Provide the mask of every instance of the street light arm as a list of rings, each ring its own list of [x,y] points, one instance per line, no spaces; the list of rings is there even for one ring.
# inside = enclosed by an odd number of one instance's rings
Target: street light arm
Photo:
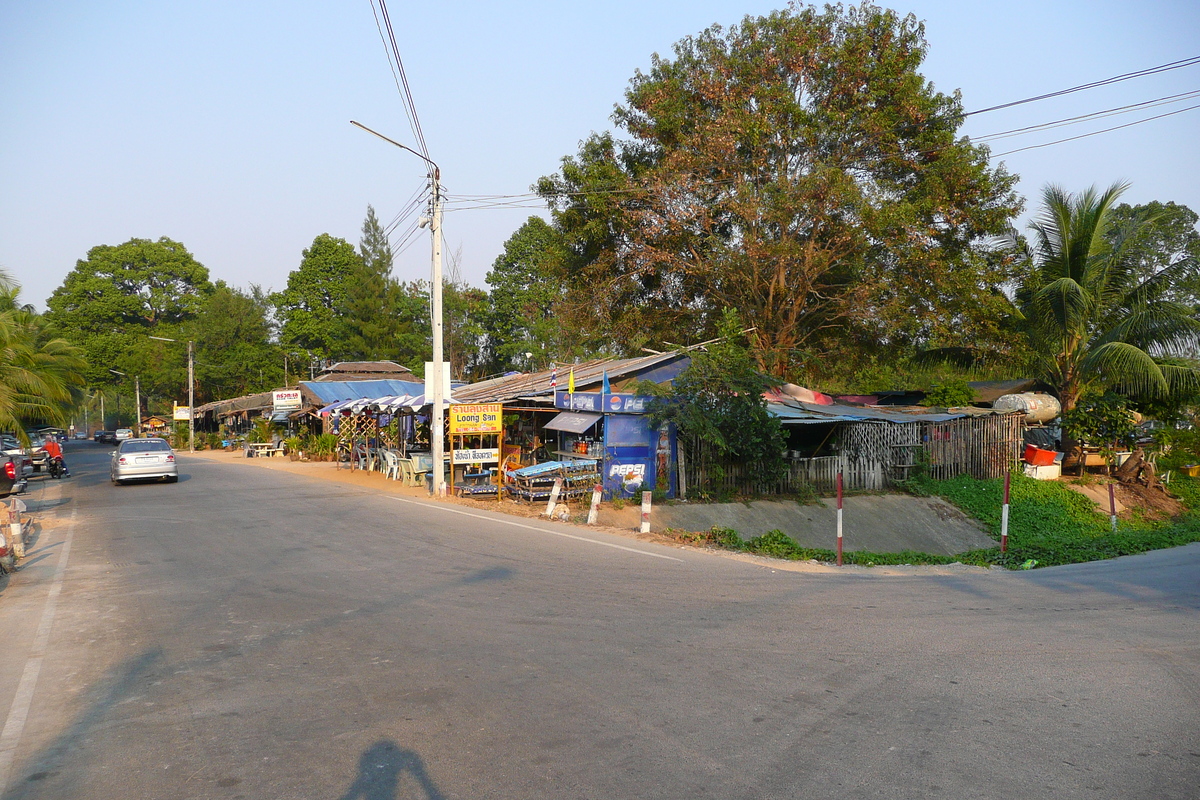
[[[351,119],[350,123],[355,126],[382,139],[387,142],[411,153],[417,156],[433,167],[435,180],[440,179],[440,169],[437,164],[427,157],[407,146],[393,140],[386,136],[375,131]]]

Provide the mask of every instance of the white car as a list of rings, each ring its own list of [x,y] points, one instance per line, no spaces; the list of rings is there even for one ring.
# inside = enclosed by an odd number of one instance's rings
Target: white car
[[[110,478],[115,486],[131,480],[164,480],[175,483],[178,479],[178,473],[175,453],[165,440],[157,438],[128,439],[119,443],[112,455],[110,470]]]
[[[117,442],[132,439],[134,435],[132,429],[119,429],[115,431],[115,438]]]

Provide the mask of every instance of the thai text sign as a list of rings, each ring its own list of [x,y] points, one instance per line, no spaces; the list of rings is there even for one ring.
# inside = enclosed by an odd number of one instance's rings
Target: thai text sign
[[[191,409],[186,406],[173,406],[173,419],[177,421],[188,421],[191,417]]]
[[[482,448],[478,449],[452,450],[452,459],[454,464],[474,464],[497,463],[499,459],[500,448]]]
[[[301,392],[298,390],[279,390],[273,391],[273,411],[292,411],[301,409]]]
[[[450,406],[449,411],[449,430],[450,434],[500,433],[502,429],[502,404],[462,404]]]

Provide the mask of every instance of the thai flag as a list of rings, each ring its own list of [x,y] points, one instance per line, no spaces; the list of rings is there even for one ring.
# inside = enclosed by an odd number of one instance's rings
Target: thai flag
[[[551,376],[550,383],[551,389],[554,390],[557,388],[557,372],[556,365],[552,364]]]

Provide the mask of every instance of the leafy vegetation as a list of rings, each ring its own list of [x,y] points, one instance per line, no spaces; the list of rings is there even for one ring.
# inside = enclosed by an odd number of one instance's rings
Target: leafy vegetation
[[[679,341],[680,330],[700,339],[712,336],[724,307],[734,308],[757,325],[752,352],[761,370],[776,376],[814,368],[847,340],[883,350],[929,340],[944,344],[1002,338],[988,335],[1004,305],[1000,294],[978,289],[1005,281],[1007,264],[987,248],[1021,206],[1005,168],[989,166],[987,151],[956,135],[963,113],[958,96],[938,93],[919,71],[928,46],[918,19],[867,3],[821,9],[797,5],[727,27],[716,26],[676,43],[672,58],[653,56],[651,70],[635,75],[613,119],[629,140],[596,133],[537,189],[552,205],[555,225],[562,234],[566,257],[557,273],[565,285],[564,313],[572,325],[620,349],[635,351],[649,340]]]
[[[1108,392],[1101,395],[1084,395],[1079,404],[1062,415],[1062,427],[1065,434],[1076,440],[1108,450],[1116,450],[1131,446],[1136,437],[1136,424],[1125,399],[1116,393]]]
[[[1114,205],[1127,186],[1116,183],[1102,193],[1093,188],[1075,196],[1053,185],[1044,190],[1042,211],[1033,226],[1034,239],[1027,253],[1031,266],[1019,286],[1016,299],[1039,376],[1055,387],[1064,412],[1071,412],[1086,391],[1111,389],[1157,397],[1200,383],[1200,372],[1194,363],[1179,364],[1163,358],[1200,343],[1200,323],[1193,307],[1177,298],[1176,288],[1194,276],[1197,264],[1188,256],[1158,268],[1147,268],[1143,246],[1151,219],[1144,216],[1131,217],[1118,229]]]
[[[706,466],[705,473],[717,477],[724,463],[735,461],[749,465],[767,483],[777,480],[784,468],[782,454],[784,438],[779,420],[769,414],[762,395],[770,383],[758,371],[745,346],[741,323],[735,311],[725,311],[719,330],[721,338],[704,349],[692,351],[690,363],[675,380],[673,385],[652,402],[648,411],[653,427],[673,422],[686,442],[701,443],[700,451],[692,454],[694,464],[708,456],[714,456]]]
[[[962,407],[970,405],[974,400],[975,394],[964,378],[952,378],[941,383],[934,385],[926,394],[923,405],[944,408]]]

